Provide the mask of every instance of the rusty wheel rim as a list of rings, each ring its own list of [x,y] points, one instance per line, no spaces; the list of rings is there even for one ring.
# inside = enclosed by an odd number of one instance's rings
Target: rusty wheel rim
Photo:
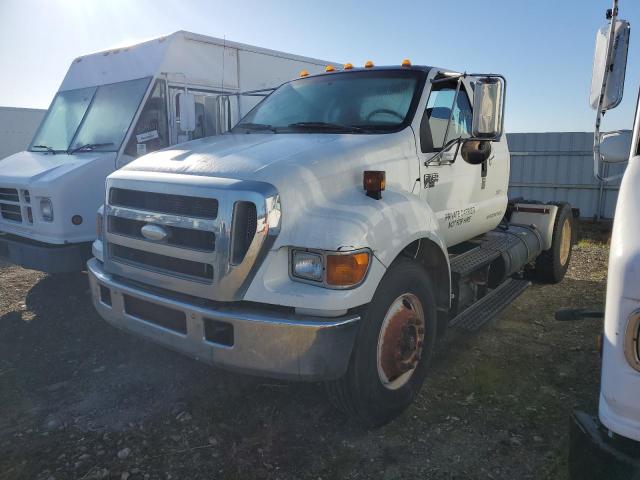
[[[424,312],[421,302],[415,294],[405,293],[397,298],[390,306],[385,316],[380,330],[377,349],[377,367],[380,380],[385,388],[392,390],[396,390],[404,386],[411,378],[421,358],[425,337],[425,323]]]
[[[571,225],[570,221],[567,217],[564,222],[562,227],[560,253],[560,262],[563,267],[567,262],[569,257],[571,246],[571,236],[572,238]]]

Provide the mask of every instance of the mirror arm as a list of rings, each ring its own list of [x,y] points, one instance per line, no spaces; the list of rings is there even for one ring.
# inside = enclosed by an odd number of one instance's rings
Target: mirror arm
[[[466,140],[472,140],[470,139],[463,139],[460,137],[452,139],[444,144],[442,148],[434,155],[430,158],[424,161],[424,166],[428,166],[432,163],[436,162],[440,158],[442,157],[443,153],[449,149],[453,145],[457,143],[454,159],[456,158],[462,143]]]

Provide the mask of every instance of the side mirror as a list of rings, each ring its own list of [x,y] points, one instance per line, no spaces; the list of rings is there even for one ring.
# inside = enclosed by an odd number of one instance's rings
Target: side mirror
[[[177,95],[177,103],[178,107],[177,118],[181,130],[185,132],[191,132],[195,130],[196,126],[195,97],[192,93],[182,92]]]
[[[619,163],[626,162],[629,160],[632,138],[632,131],[628,130],[620,130],[622,131],[605,132],[601,134],[599,151],[602,161],[608,163]]]
[[[467,140],[463,142],[461,149],[461,157],[468,163],[474,165],[481,164],[487,160],[491,154],[492,149],[490,141]]]
[[[503,115],[505,83],[503,78],[496,76],[488,76],[486,77],[480,77],[476,83],[474,90],[473,119],[472,117],[472,138],[493,141],[500,139],[503,132]]]
[[[602,111],[613,109],[621,102],[623,95],[630,30],[629,22],[622,20],[615,20],[615,26],[613,36],[613,46],[609,46],[610,25],[606,25],[598,30],[596,37],[596,44],[593,63],[592,78],[590,96],[590,105],[594,110],[598,109],[603,85],[606,82],[602,104]],[[612,52],[609,57],[609,48]]]

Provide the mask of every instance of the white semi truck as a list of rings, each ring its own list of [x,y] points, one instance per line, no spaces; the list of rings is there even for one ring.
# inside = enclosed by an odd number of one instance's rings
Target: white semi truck
[[[13,155],[0,162],[0,256],[24,267],[54,273],[82,270],[91,254],[91,243],[95,238],[94,214],[104,200],[104,183],[108,174],[144,154],[189,140],[224,133],[261,99],[264,91],[276,87],[303,68],[311,72],[321,72],[327,62],[182,31],[170,35],[138,44],[83,56],[73,61],[46,115],[27,150]]]
[[[572,417],[569,458],[571,478],[577,480],[640,480],[640,217],[638,213],[640,202],[640,103],[636,105],[635,122],[632,132],[600,132],[600,123],[603,113],[619,105],[623,95],[630,27],[628,22],[618,18],[618,1],[614,0],[612,9],[607,11],[608,25],[598,31],[591,89],[591,104],[597,111],[594,145],[594,170],[597,177],[606,181],[614,179],[605,174],[605,165],[628,162],[619,190],[610,247],[604,327],[602,339],[602,366],[598,418],[582,411],[576,411]],[[598,316],[598,312],[570,311],[557,312],[559,320]]]
[[[467,75],[440,68],[413,65],[406,59],[400,66],[376,67],[369,61],[362,69],[347,63],[340,72],[329,64],[325,73],[298,77],[276,89],[225,135],[202,139],[146,155],[107,177],[105,204],[97,219],[100,229],[88,267],[94,306],[108,322],[206,362],[242,372],[288,379],[324,381],[335,404],[369,426],[389,421],[411,403],[423,383],[436,339],[449,326],[475,330],[517,297],[529,284],[529,277],[556,283],[563,278],[571,257],[573,218],[569,205],[507,200],[510,156],[503,130],[505,79],[499,75]]]

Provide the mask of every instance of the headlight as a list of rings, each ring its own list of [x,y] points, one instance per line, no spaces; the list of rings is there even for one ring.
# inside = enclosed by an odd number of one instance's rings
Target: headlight
[[[312,252],[301,250],[292,250],[291,261],[291,274],[294,279],[317,282],[328,288],[348,288],[357,286],[364,280],[370,263],[370,250],[359,250],[348,252]]]
[[[54,217],[52,204],[51,199],[47,198],[40,198],[40,209],[41,215],[44,220],[48,222],[52,222]]]
[[[294,250],[292,253],[292,275],[295,277],[318,282],[322,282],[323,278],[323,260],[322,255],[314,253]]]

